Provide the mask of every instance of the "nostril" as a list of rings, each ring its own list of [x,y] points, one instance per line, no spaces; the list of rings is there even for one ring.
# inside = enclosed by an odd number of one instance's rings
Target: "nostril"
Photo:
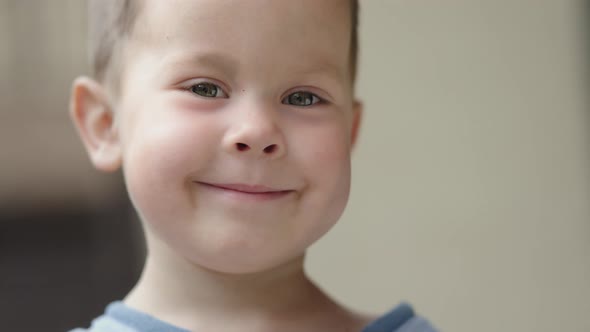
[[[277,146],[276,144],[273,144],[268,146],[264,149],[265,154],[266,153],[272,153],[277,150]]]
[[[238,143],[236,144],[238,151],[246,151],[250,149],[250,147],[246,144],[242,143]]]

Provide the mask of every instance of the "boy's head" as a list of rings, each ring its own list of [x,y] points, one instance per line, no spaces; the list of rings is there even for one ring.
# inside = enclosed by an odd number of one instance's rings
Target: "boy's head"
[[[144,225],[150,254],[157,257],[179,257],[213,270],[230,273],[247,273],[272,268],[298,257],[339,219],[347,202],[350,183],[350,153],[357,136],[361,113],[360,104],[354,101],[352,88],[356,64],[356,1],[344,0],[171,0],[97,1],[90,7],[103,6],[108,14],[92,24],[106,24],[94,33],[96,79],[82,78],[75,80],[71,102],[71,114],[95,167],[107,172],[122,167],[130,197]]]
[[[93,76],[99,81],[116,85],[124,66],[121,58],[125,45],[125,41],[132,36],[135,24],[143,6],[143,0],[88,0],[89,9],[89,48],[90,60]],[[348,0],[350,15],[350,68],[351,82],[355,83],[358,53],[358,23],[359,7],[358,0]]]

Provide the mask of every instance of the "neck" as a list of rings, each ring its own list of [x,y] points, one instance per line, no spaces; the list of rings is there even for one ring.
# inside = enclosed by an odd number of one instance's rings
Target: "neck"
[[[247,274],[227,274],[207,269],[176,255],[169,250],[159,248],[148,255],[140,280],[124,301],[129,306],[152,315],[169,323],[192,330],[212,330],[221,331],[218,325],[241,327],[240,331],[248,331],[247,325],[257,331],[296,330],[293,322],[305,322],[316,325],[324,325],[326,319],[337,317],[341,319],[349,314],[325,295],[304,273],[304,255],[275,268],[265,271]],[[291,328],[279,327],[287,323]]]

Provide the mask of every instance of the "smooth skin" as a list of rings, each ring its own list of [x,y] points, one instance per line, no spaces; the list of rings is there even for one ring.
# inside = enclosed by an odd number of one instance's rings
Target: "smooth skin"
[[[70,112],[95,168],[108,172],[123,169],[128,192],[144,226],[148,253],[141,279],[124,301],[127,305],[175,325],[194,331],[360,331],[372,318],[354,313],[332,300],[309,280],[304,271],[305,250],[337,223],[347,203],[350,187],[350,157],[360,127],[361,104],[354,100],[349,64],[350,22],[348,0],[257,0],[239,1],[221,0],[167,1],[145,0],[134,32],[126,43],[119,92],[84,76],[74,82]]]

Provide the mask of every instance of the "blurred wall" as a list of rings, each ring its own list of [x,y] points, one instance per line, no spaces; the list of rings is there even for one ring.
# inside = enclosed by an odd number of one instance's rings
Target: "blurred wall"
[[[70,86],[73,78],[86,71],[86,18],[85,1],[76,0],[43,1],[35,0],[0,0],[0,212],[9,210],[36,209],[62,209],[78,206],[82,208],[103,206],[115,197],[119,198],[120,187],[118,177],[97,173],[92,167],[67,113]]]
[[[362,0],[360,79],[357,92],[367,108],[360,140],[355,152],[353,191],[349,207],[340,224],[311,250],[308,265],[311,274],[342,301],[365,311],[381,312],[406,299],[445,331],[590,331],[590,148],[590,122],[585,95],[583,40],[581,3],[571,0],[507,0],[491,1]],[[12,209],[28,210],[96,206],[121,197],[120,178],[94,172],[66,114],[70,81],[85,69],[85,1],[0,0],[0,213]]]
[[[312,249],[308,263],[311,273],[327,288],[345,302],[370,311],[385,311],[404,298],[445,331],[590,331],[590,113],[585,99],[588,54],[583,54],[583,3],[576,1],[532,0],[488,1],[454,0],[439,1],[363,0],[362,5],[362,57],[358,94],[365,103],[365,119],[354,161],[353,191],[349,207],[339,225]]]
[[[86,0],[0,0],[0,320],[3,332],[66,331],[77,326],[88,326],[92,318],[103,312],[105,304],[126,294],[135,282],[141,269],[143,253],[138,225],[131,215],[120,175],[102,174],[93,169],[67,113],[70,86],[73,78],[86,71]]]

